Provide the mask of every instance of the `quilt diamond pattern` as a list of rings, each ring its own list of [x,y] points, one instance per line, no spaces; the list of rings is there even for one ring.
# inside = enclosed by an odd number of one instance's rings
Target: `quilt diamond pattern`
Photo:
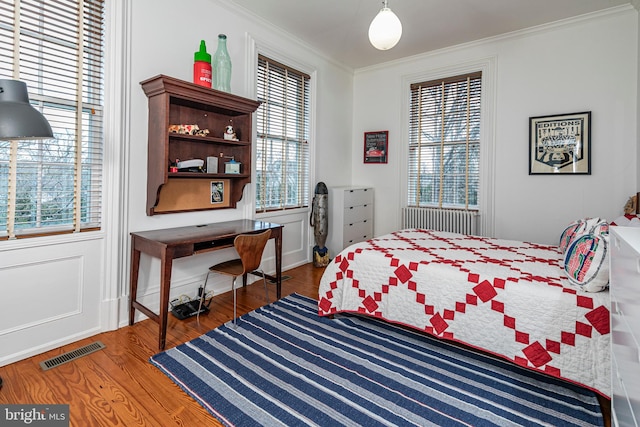
[[[609,292],[589,293],[579,290],[570,283],[560,263],[563,254],[554,246],[426,230],[403,230],[351,246],[336,256],[326,269],[319,288],[319,315],[329,315],[340,312],[353,312],[373,316],[415,328],[443,338],[464,343],[500,356],[523,366],[583,385],[606,396],[610,394],[610,355]]]

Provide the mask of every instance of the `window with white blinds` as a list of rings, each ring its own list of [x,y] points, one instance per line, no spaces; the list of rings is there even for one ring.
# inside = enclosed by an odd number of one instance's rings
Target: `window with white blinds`
[[[256,169],[257,174],[256,191],[256,211],[260,212],[305,207],[309,204],[309,117],[310,91],[309,76],[259,54],[257,78],[257,99],[262,102],[256,113],[257,126]]]
[[[101,224],[103,137],[103,92],[104,0],[0,0],[0,78],[21,80],[27,84],[30,101],[48,119],[54,134],[53,140],[0,141],[0,237],[20,237],[100,228]]]
[[[471,210],[478,210],[480,144],[481,72],[434,81],[411,84],[409,136],[408,187],[408,206],[423,207],[457,208]]]

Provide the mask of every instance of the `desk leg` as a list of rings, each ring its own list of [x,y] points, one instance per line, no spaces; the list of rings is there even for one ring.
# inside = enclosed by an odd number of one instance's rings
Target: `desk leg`
[[[131,261],[130,280],[129,303],[129,325],[134,325],[134,319],[135,310],[133,302],[136,301],[137,295],[138,275],[139,271],[140,251],[135,249],[135,243],[132,237]]]
[[[280,228],[280,232],[276,234],[275,240],[276,274],[276,297],[278,301],[281,297],[281,292],[282,270],[282,228]]]
[[[173,257],[172,255],[165,254],[161,259],[161,273],[160,296],[159,319],[159,350],[164,350],[166,342],[166,338],[168,318],[169,299],[171,278]]]

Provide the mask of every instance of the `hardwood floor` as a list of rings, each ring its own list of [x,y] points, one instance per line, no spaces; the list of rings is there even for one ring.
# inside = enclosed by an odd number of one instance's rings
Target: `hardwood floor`
[[[151,356],[157,353],[158,324],[149,320],[144,320],[132,326],[100,334],[0,368],[3,386],[0,392],[0,404],[70,404],[70,426],[221,426],[211,415],[148,361]],[[209,313],[200,317],[199,325],[195,318],[179,320],[170,315],[168,327],[166,348],[170,348],[195,338],[231,319],[233,314],[232,292],[214,296]],[[318,284],[324,269],[308,264],[282,273],[292,278],[282,282],[282,297],[295,292],[317,299]],[[264,288],[261,279],[246,287],[238,289],[238,316],[266,304]],[[41,371],[40,362],[91,343],[98,340],[105,344],[106,348],[46,371]],[[269,292],[272,302],[275,297],[275,286],[269,284]]]
[[[0,391],[0,404],[70,404],[70,426],[220,426],[221,424],[166,376],[149,363],[149,358],[157,352],[158,324],[149,320],[144,320],[132,326],[94,336],[1,368],[0,375],[5,383]],[[170,315],[167,335],[167,349],[195,338],[231,319],[233,314],[232,293],[228,292],[214,297],[208,314],[201,316],[199,325],[195,318],[179,320]],[[324,269],[308,264],[282,273],[292,277],[282,283],[282,297],[295,292],[317,299],[319,282]],[[259,280],[244,288],[238,288],[238,316],[266,304],[263,283]],[[98,340],[105,344],[106,348],[46,371],[41,371],[40,362],[91,343]],[[606,425],[610,425],[608,401],[602,399]],[[273,301],[275,295],[275,287],[270,285],[270,296]]]

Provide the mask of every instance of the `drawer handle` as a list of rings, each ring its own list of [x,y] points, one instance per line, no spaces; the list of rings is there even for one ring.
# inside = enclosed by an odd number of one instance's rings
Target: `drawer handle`
[[[354,209],[354,207],[349,207],[350,210]]]
[[[366,220],[362,221],[365,223],[368,221]]]

